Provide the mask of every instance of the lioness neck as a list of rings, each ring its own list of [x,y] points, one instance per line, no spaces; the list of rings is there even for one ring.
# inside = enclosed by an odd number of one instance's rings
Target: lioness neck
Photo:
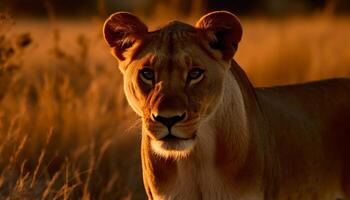
[[[195,148],[191,154],[186,158],[179,159],[161,158],[152,153],[148,136],[143,133],[142,140],[142,162],[144,181],[147,193],[150,199],[251,199],[262,198],[261,188],[263,161],[257,159],[264,156],[258,156],[259,152],[259,138],[254,135],[254,130],[249,129],[251,126],[248,121],[247,110],[251,108],[250,102],[245,101],[247,95],[252,95],[247,91],[242,91],[241,81],[245,81],[241,74],[235,72],[229,73],[225,76],[224,91],[221,102],[218,106],[216,111],[207,122],[202,124],[198,131]]]

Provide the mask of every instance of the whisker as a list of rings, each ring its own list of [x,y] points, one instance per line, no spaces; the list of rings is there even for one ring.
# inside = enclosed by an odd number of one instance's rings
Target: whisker
[[[199,118],[197,119],[196,119],[189,121],[176,125],[178,127],[183,127],[197,124],[200,120]]]
[[[127,126],[129,127],[125,129],[122,134],[129,134],[134,131],[136,131],[136,130],[141,128],[142,121],[141,118],[136,119],[130,126]]]

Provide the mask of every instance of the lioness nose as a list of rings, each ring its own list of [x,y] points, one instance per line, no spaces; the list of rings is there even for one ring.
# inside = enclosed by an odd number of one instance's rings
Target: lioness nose
[[[167,127],[169,129],[171,129],[172,126],[177,123],[181,121],[186,118],[186,113],[183,113],[183,114],[179,116],[179,115],[174,116],[170,117],[164,117],[159,115],[155,116],[153,115],[154,120],[155,120],[161,123]]]

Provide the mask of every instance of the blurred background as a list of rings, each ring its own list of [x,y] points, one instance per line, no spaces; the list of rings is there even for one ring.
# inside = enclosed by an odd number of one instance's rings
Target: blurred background
[[[310,12],[319,11],[327,9],[338,14],[346,14],[350,8],[350,2],[346,0],[233,0],[222,0],[218,1],[212,0],[192,0],[188,1],[180,0],[130,0],[126,1],[116,0],[77,0],[73,1],[65,0],[39,0],[35,1],[21,0],[2,0],[0,8],[10,12],[14,12],[19,16],[44,17],[47,15],[47,4],[50,4],[58,15],[71,17],[99,15],[109,14],[117,10],[122,10],[134,12],[141,12],[149,16],[156,12],[159,6],[166,6],[171,10],[179,15],[191,15],[195,11],[228,10],[236,13],[240,15],[254,15],[281,16],[300,14],[310,14]]]
[[[145,199],[142,182],[139,154],[140,142],[140,121],[127,105],[122,88],[122,78],[117,66],[117,61],[111,56],[102,36],[102,25],[107,16],[117,11],[130,11],[140,17],[153,30],[163,25],[170,20],[177,19],[193,24],[205,13],[215,10],[227,10],[236,14],[241,20],[244,32],[238,51],[234,58],[247,73],[253,84],[260,87],[304,82],[334,77],[350,77],[350,1],[346,0],[224,0],[220,1],[208,0],[85,0],[0,0],[0,199]]]

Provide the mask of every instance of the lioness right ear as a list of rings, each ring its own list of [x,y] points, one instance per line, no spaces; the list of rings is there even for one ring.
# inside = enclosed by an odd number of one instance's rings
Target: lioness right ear
[[[209,45],[213,49],[222,51],[223,59],[226,60],[230,60],[233,56],[236,51],[242,36],[242,28],[240,23],[237,17],[233,14],[227,11],[215,11],[205,15],[196,23],[196,27],[205,31],[210,36],[211,40]]]
[[[137,40],[141,40],[143,36],[144,36],[148,33],[148,29],[146,25],[138,18],[130,13],[126,12],[118,12],[111,15],[105,22],[103,29],[104,37],[109,46],[112,48],[112,53],[120,60],[126,60],[123,54],[128,48],[132,47]]]

